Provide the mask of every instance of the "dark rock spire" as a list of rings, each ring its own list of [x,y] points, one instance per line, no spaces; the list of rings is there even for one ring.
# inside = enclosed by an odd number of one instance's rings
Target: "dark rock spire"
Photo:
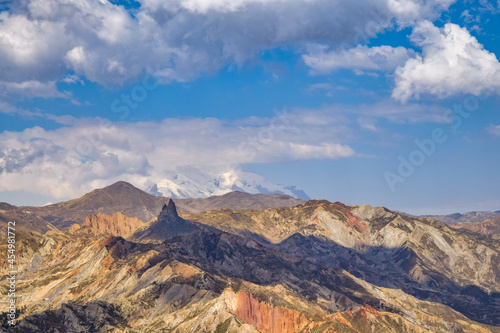
[[[160,214],[162,216],[166,216],[168,215],[174,217],[178,217],[178,215],[176,207],[174,201],[171,199],[169,199],[168,203],[164,205]]]

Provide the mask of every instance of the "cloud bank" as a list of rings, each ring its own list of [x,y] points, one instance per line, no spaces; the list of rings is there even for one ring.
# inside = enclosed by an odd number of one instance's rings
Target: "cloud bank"
[[[466,29],[450,22],[440,29],[430,22],[452,5],[455,0],[362,0],[355,3],[347,0],[172,0],[140,0],[138,8],[129,9],[106,0],[22,0],[10,4],[10,9],[0,12],[0,98],[4,103],[21,98],[43,97],[72,99],[72,94],[57,87],[60,82],[68,83],[68,77],[73,77],[76,83],[82,77],[102,85],[121,85],[133,81],[145,73],[154,73],[161,83],[192,80],[204,73],[212,73],[228,65],[239,65],[256,56],[262,51],[286,45],[294,48],[314,74],[328,74],[343,68],[362,73],[366,71],[382,71],[394,74],[393,98],[402,102],[428,95],[444,98],[458,94],[498,93],[500,85],[500,64],[494,54],[486,50]],[[421,53],[399,46],[386,45],[371,47],[361,45],[384,31],[407,26],[412,27],[411,42],[421,49]]]
[[[70,116],[47,116],[63,127],[51,130],[35,127],[19,132],[3,131],[0,135],[0,191],[22,190],[49,195],[57,198],[74,197],[117,180],[126,180],[145,188],[180,167],[191,166],[218,171],[237,168],[244,164],[307,160],[328,160],[358,156],[350,142],[356,142],[362,131],[377,132],[384,136],[385,130],[377,124],[382,119],[391,123],[408,124],[427,122],[436,123],[448,123],[449,109],[439,106],[408,103],[402,106],[389,99],[372,105],[347,106],[338,104],[326,105],[317,109],[306,109],[298,108],[287,111],[277,112],[273,118],[253,117],[228,121],[211,118],[189,118],[185,119],[169,118],[159,122],[113,122],[98,118],[77,118]]]
[[[172,0],[139,0],[139,8],[131,9],[103,0],[23,0],[10,3],[10,9],[0,12],[0,98],[4,103],[21,98],[43,97],[72,99],[71,93],[58,89],[58,82],[68,82],[68,77],[74,77],[76,82],[82,77],[102,85],[121,85],[135,80],[146,72],[153,73],[163,83],[193,80],[203,73],[212,73],[228,65],[239,65],[256,56],[262,51],[286,45],[292,46],[310,68],[312,74],[328,74],[343,67],[357,71],[383,71],[394,74],[393,98],[402,102],[428,95],[444,98],[458,94],[498,93],[500,84],[500,64],[494,54],[487,51],[466,29],[450,22],[440,29],[430,22],[453,4],[455,0],[362,0],[355,3],[347,0]],[[413,29],[410,39],[415,46],[421,49],[421,55],[400,46],[384,46],[369,47],[361,44],[387,30],[410,25]]]
[[[9,89],[24,90],[30,98],[46,92],[47,97],[71,98],[68,94],[54,91],[55,82],[62,81],[68,72],[104,85],[120,85],[133,80],[149,69],[165,82],[191,80],[203,73],[209,73],[231,64],[240,64],[263,50],[285,45],[294,45],[299,53],[309,43],[319,43],[333,47],[354,45],[394,26],[394,21],[401,25],[425,18],[433,18],[455,1],[449,0],[362,0],[354,2],[346,0],[197,0],[139,0],[140,8],[128,9],[105,0],[23,0],[10,3],[8,11],[0,12],[0,93],[4,90],[3,97],[8,96]],[[396,49],[396,55],[388,55],[391,59],[403,52]],[[391,50],[381,49],[377,53],[385,54]]]
[[[305,123],[302,118],[285,112],[272,119],[261,119],[261,125],[253,125],[254,120],[241,120],[239,124],[233,124],[210,118],[166,119],[161,122],[111,123],[101,119],[74,120],[73,124],[54,130],[47,130],[37,127],[18,132],[4,132],[0,134],[0,191],[19,190],[45,194],[60,198],[79,195],[93,188],[101,187],[113,181],[123,179],[145,187],[164,176],[168,172],[187,165],[217,170],[237,167],[242,164],[248,163],[319,159],[334,159],[352,156],[356,153],[351,147],[339,143],[343,134],[343,128],[336,131],[330,126],[315,126]]]

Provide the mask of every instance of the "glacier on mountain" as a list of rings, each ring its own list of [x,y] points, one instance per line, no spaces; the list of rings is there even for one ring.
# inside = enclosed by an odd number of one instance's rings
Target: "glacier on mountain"
[[[148,192],[154,195],[168,197],[176,199],[189,198],[202,198],[217,195],[222,195],[234,191],[239,191],[253,194],[262,193],[267,194],[272,193],[285,194],[299,199],[308,200],[310,199],[304,191],[296,186],[276,184],[271,183],[261,176],[256,174],[239,170],[231,170],[223,172],[212,173],[195,168],[189,168],[181,171],[173,173],[155,183],[147,188]]]

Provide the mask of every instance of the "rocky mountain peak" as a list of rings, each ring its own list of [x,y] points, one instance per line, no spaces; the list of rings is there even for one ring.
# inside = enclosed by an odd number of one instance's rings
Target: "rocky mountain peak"
[[[193,232],[200,229],[193,223],[178,216],[176,206],[173,200],[169,199],[168,203],[163,206],[162,210],[155,221],[151,223],[143,229],[137,231],[131,238],[140,241],[162,241],[168,238]]]
[[[178,217],[177,209],[175,204],[173,200],[171,199],[169,199],[168,203],[164,205],[160,214],[160,216],[164,216],[168,215],[174,217]]]

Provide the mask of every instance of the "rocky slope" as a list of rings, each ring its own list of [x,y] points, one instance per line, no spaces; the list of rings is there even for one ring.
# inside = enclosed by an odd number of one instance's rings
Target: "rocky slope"
[[[127,238],[78,232],[49,231],[43,235],[33,232],[19,234],[18,306],[23,309],[20,324],[12,328],[2,328],[2,332],[180,332],[444,332],[500,332],[500,244],[489,237],[467,231],[456,230],[429,218],[415,219],[381,207],[351,206],[325,201],[310,201],[299,206],[258,210],[235,210],[225,209],[195,214],[186,212],[179,214],[171,200],[163,208],[158,217]],[[0,258],[0,268],[4,273],[6,266],[5,258]]]
[[[490,235],[500,235],[500,216],[495,216],[497,217],[489,218],[481,222],[469,223],[464,223],[449,225],[452,227],[458,229],[463,229],[483,234]]]
[[[266,241],[286,247],[286,252],[293,253],[307,249],[314,249],[316,259],[342,268],[372,283],[386,287],[402,289],[414,296],[428,300],[440,298],[442,302],[460,311],[470,314],[470,307],[486,298],[492,307],[486,306],[473,317],[477,319],[491,311],[498,311],[500,284],[500,244],[492,239],[467,234],[451,229],[442,223],[427,218],[415,219],[392,212],[382,207],[358,206],[347,207],[339,203],[330,203],[326,201],[310,201],[303,205],[291,208],[271,209],[260,211],[245,211],[223,210],[194,215],[185,214],[184,217],[214,226],[223,230],[251,238],[262,243]],[[491,322],[499,322],[500,316],[490,315]],[[331,257],[330,253],[336,253],[335,259]]]
[[[463,214],[457,213],[446,215],[424,215],[420,217],[428,217],[442,222],[446,224],[477,223],[489,218],[494,218],[492,217],[500,216],[500,211],[474,211],[468,212]]]
[[[100,213],[87,215],[85,222],[81,225],[75,224],[68,230],[72,233],[85,233],[97,236],[109,234],[126,238],[130,236],[139,229],[144,226],[143,222],[137,218],[131,218],[120,212],[117,212],[111,216]]]
[[[376,286],[339,268],[332,268],[309,257],[268,248],[242,237],[223,233],[197,232],[172,238],[161,244],[139,244],[129,242],[120,237],[108,236],[97,240],[83,236],[75,238],[62,233],[52,232],[44,237],[33,235],[31,243],[37,246],[30,250],[41,258],[20,267],[19,291],[21,295],[19,306],[26,306],[20,325],[2,332],[72,332],[332,332],[500,332],[497,328],[475,322],[439,302],[428,302],[420,300],[396,289]]]
[[[16,222],[16,229],[20,228],[26,231],[35,231],[40,233],[44,233],[50,230],[56,229],[53,225],[42,218],[36,214],[27,209],[21,207],[17,207],[6,203],[0,203],[0,237],[6,237],[6,231],[8,226],[8,222]]]
[[[22,208],[35,214],[54,225],[58,228],[63,230],[67,229],[74,224],[83,224],[88,214],[96,214],[100,213],[104,214],[111,215],[117,212],[121,212],[130,217],[134,217],[146,223],[153,218],[156,217],[161,208],[168,200],[167,198],[155,197],[141,190],[126,182],[118,182],[107,187],[95,190],[77,199],[41,207],[22,207]]]

